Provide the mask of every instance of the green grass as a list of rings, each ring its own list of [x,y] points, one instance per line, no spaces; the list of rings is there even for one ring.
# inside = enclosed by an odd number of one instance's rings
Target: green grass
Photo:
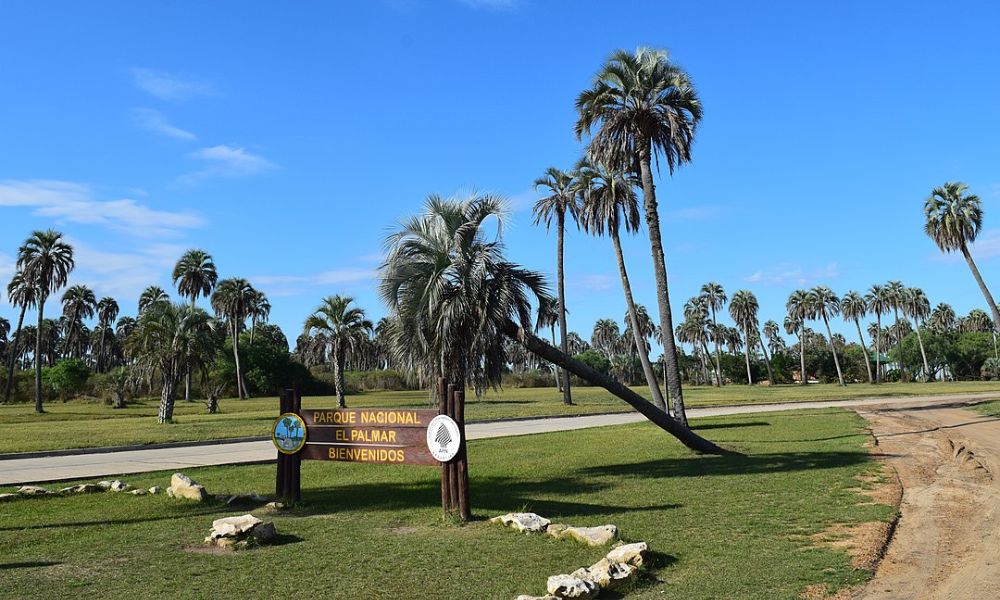
[[[112,590],[117,598],[302,597],[387,599],[458,598],[510,599],[521,593],[542,594],[547,575],[570,571],[598,560],[604,552],[569,541],[517,534],[483,522],[487,516],[527,508],[559,522],[582,525],[616,524],[627,541],[647,540],[655,554],[653,566],[627,598],[795,599],[808,584],[827,584],[832,590],[864,581],[870,573],[853,569],[845,552],[803,545],[800,536],[819,532],[832,525],[891,519],[894,508],[871,504],[855,491],[858,475],[879,469],[863,446],[868,437],[857,414],[835,409],[707,418],[694,423],[701,432],[748,454],[744,457],[694,456],[654,426],[643,424],[471,442],[469,450],[474,522],[466,526],[441,522],[438,468],[307,462],[303,467],[304,506],[272,518],[283,537],[281,545],[218,556],[181,551],[185,546],[199,545],[214,518],[239,513],[213,502],[199,505],[157,497],[110,494],[17,500],[0,504],[0,596],[14,598],[86,597]],[[187,472],[214,493],[273,490],[273,465],[192,469]],[[135,485],[166,485],[169,473],[124,477]]]
[[[1000,417],[1000,399],[996,400],[990,400],[968,406],[969,409],[984,415],[992,417]]]
[[[202,402],[177,401],[174,425],[167,426],[156,423],[156,400],[139,401],[122,410],[114,410],[100,402],[72,401],[67,403],[49,402],[44,415],[36,415],[29,404],[0,405],[0,453],[215,439],[265,435],[278,410],[278,400],[274,397],[245,400],[222,400],[220,414],[208,415]],[[884,384],[877,387],[860,384],[843,387],[832,385],[754,387],[731,385],[719,389],[711,387],[688,387],[685,391],[687,405],[691,407],[714,405],[843,399],[880,395],[905,396],[910,395],[973,392],[1000,392],[1000,382],[958,382],[925,384]],[[559,393],[550,388],[508,389],[488,394],[482,401],[468,400],[466,416],[470,421],[508,418],[629,411],[630,407],[601,388],[578,387],[573,391],[575,406],[563,406]],[[347,404],[352,407],[378,407],[429,406],[426,391],[366,393],[350,396]],[[327,407],[337,405],[333,397],[304,398],[304,407]],[[637,387],[636,391],[648,397],[648,389]]]

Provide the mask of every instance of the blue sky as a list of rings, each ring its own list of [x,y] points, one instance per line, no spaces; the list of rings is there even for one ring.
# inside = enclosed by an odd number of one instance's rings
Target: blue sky
[[[118,298],[125,314],[134,312],[138,292],[151,283],[170,289],[169,270],[184,248],[201,247],[214,254],[222,276],[246,276],[272,298],[272,319],[293,339],[320,296],[350,293],[376,318],[384,314],[373,284],[383,237],[399,219],[418,211],[425,195],[473,189],[507,194],[515,209],[507,238],[511,259],[554,274],[555,236],[531,224],[532,181],[551,165],[569,168],[582,151],[572,132],[575,98],[611,50],[647,45],[667,48],[695,81],[706,109],[691,164],[658,181],[674,309],[711,279],[758,294],[762,320],[782,318],[786,294],[798,287],[827,284],[839,293],[895,278],[925,289],[932,302],[949,301],[961,314],[984,303],[963,261],[942,256],[922,231],[922,201],[933,187],[953,178],[967,182],[983,198],[987,224],[975,252],[986,280],[1000,289],[1000,110],[999,6],[985,2],[696,3],[509,0],[373,0],[365,2],[7,3],[0,4],[0,280],[8,280],[18,244],[34,228],[56,227],[78,248],[73,280]],[[567,282],[570,328],[588,337],[595,318],[622,318],[624,305],[609,241],[570,231],[567,243]],[[655,298],[645,234],[625,242],[636,298],[652,308]],[[0,316],[17,317],[13,308],[0,302]]]

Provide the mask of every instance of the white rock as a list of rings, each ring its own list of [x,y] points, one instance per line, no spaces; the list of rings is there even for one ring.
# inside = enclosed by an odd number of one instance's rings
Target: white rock
[[[136,488],[138,489],[131,490],[129,493],[136,496],[141,496],[145,495],[149,493],[145,488]]]
[[[606,556],[607,560],[613,563],[626,563],[637,567],[641,567],[648,556],[648,545],[644,542],[636,542],[638,543],[624,544],[613,548]]]
[[[103,490],[107,490],[111,488],[112,483],[113,482],[105,480],[101,480],[103,481],[99,481],[97,485]]]
[[[550,524],[550,520],[544,518],[534,513],[509,513],[491,519],[490,522],[503,524],[505,526],[511,527],[519,531],[529,533],[535,533],[544,532]]]
[[[79,485],[63,488],[59,490],[59,493],[64,494],[75,494],[96,493],[104,491],[100,486],[93,484],[79,484]]]
[[[0,496],[0,502],[6,501],[13,500],[20,497],[20,494],[14,493],[2,493]]]
[[[30,485],[26,485],[18,488],[18,493],[23,496],[34,496],[49,495],[55,493],[50,490],[37,486]]]
[[[594,582],[570,575],[562,574],[549,577],[547,581],[547,590],[549,594],[562,598],[581,600],[590,600],[598,595],[600,591],[599,586]]]
[[[159,486],[153,486],[148,489],[149,494],[154,495],[162,493],[163,489]]]
[[[571,538],[591,546],[600,546],[608,544],[617,537],[618,531],[616,525],[605,525],[594,527],[567,527],[558,537]]]
[[[183,498],[198,501],[203,501],[207,499],[208,495],[204,487],[182,473],[175,473],[171,478],[171,484],[167,491],[168,496],[175,498]]]
[[[119,480],[112,481],[109,489],[114,492],[123,492],[129,489],[129,485]]]
[[[594,582],[602,589],[616,589],[635,580],[638,574],[638,569],[633,565],[622,563],[612,562],[605,558],[590,567],[575,571],[572,575]]]
[[[213,522],[211,531],[207,540],[211,541],[222,537],[237,538],[244,534],[248,533],[264,521],[250,514],[246,514],[241,516],[229,517],[218,519]]]

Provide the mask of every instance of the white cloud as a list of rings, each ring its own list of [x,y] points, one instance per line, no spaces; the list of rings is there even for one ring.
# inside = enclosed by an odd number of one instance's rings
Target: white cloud
[[[204,162],[206,166],[201,170],[181,176],[178,181],[187,184],[195,184],[205,179],[215,177],[242,177],[255,175],[274,169],[275,165],[269,160],[242,147],[221,144],[214,146],[202,148],[190,154],[190,157]]]
[[[131,253],[103,251],[75,238],[69,238],[69,243],[73,246],[76,268],[71,275],[71,280],[75,283],[83,283],[91,287],[99,297],[109,295],[127,302],[134,302],[147,286],[156,284],[164,285],[163,278],[168,275],[175,262],[188,247],[181,245],[157,243],[146,245]]]
[[[134,83],[138,88],[151,95],[162,100],[180,100],[200,96],[211,96],[217,93],[213,86],[205,82],[189,79],[185,79],[166,72],[143,68],[134,68],[130,70]]]
[[[180,230],[202,226],[203,218],[191,213],[155,210],[132,199],[98,200],[93,197],[93,192],[88,185],[74,182],[47,180],[0,180],[0,207],[33,207],[32,214],[52,218],[58,223],[76,223],[104,226],[142,237],[176,235]]]
[[[355,268],[344,268],[331,270],[309,275],[260,275],[249,278],[252,282],[262,286],[303,285],[309,285],[313,286],[346,284],[372,280],[375,276],[375,271],[371,269]]]
[[[530,189],[508,197],[508,205],[511,211],[518,212],[518,211],[531,210],[541,195],[533,189]]]
[[[574,277],[567,282],[570,288],[593,292],[598,292],[605,291],[611,288],[615,279],[608,275],[602,274],[587,274],[580,276]]]
[[[133,112],[137,124],[141,127],[156,134],[177,139],[188,141],[193,141],[197,140],[197,136],[193,133],[172,125],[162,113],[154,109],[142,108],[136,108]]]
[[[826,280],[839,277],[838,263],[830,263],[824,267],[810,269],[800,266],[784,264],[757,271],[743,280],[750,283],[763,283],[781,285],[792,283],[800,286],[804,286],[814,283],[821,283]]]

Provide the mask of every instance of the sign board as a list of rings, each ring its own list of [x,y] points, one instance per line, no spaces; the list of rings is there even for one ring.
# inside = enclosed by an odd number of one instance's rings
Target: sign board
[[[405,464],[435,466],[452,459],[456,456],[461,443],[461,435],[457,424],[449,417],[442,419],[437,410],[423,409],[301,409],[299,413],[304,435],[300,446],[302,459],[323,460],[385,464]],[[284,452],[279,444],[278,429],[286,427],[283,414],[275,424],[274,436],[276,448]]]

